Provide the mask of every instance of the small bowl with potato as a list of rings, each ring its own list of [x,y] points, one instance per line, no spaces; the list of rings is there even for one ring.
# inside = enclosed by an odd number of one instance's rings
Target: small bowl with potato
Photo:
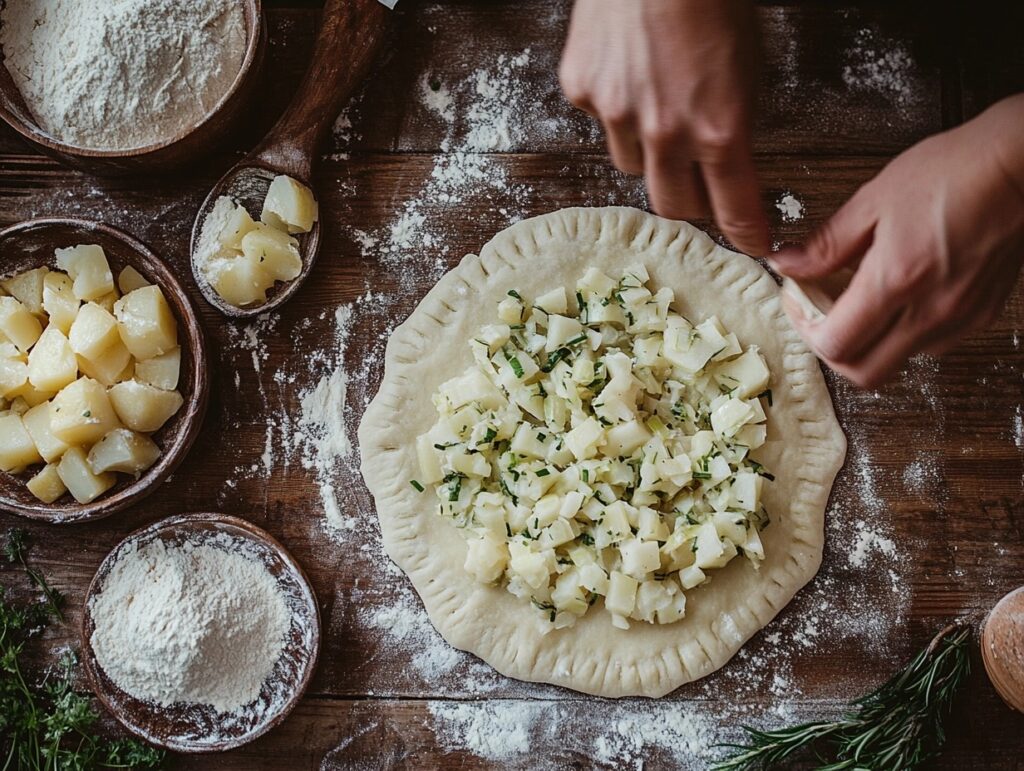
[[[0,230],[0,508],[23,516],[53,522],[93,520],[108,516],[147,496],[178,466],[196,438],[206,409],[209,387],[206,349],[200,325],[188,297],[174,275],[148,247],[119,230],[100,223],[67,219],[38,219]]]

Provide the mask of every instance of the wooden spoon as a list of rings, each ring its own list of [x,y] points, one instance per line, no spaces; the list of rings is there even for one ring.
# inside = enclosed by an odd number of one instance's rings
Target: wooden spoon
[[[322,26],[315,45],[311,64],[286,111],[260,144],[217,182],[201,206],[193,228],[191,246],[193,272],[198,285],[208,302],[228,317],[243,318],[265,313],[284,303],[306,280],[318,254],[321,238],[321,224],[316,222],[311,231],[300,238],[303,268],[293,281],[278,284],[270,290],[266,303],[244,307],[233,306],[218,295],[197,266],[196,253],[204,222],[220,196],[228,196],[244,206],[252,214],[258,215],[272,178],[281,174],[290,176],[313,189],[313,168],[319,145],[343,106],[365,75],[384,39],[388,10],[377,0],[327,0],[323,9]]]

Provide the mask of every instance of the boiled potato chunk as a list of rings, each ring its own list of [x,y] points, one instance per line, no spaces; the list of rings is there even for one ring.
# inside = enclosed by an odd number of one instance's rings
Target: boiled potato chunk
[[[161,452],[158,446],[147,436],[120,427],[110,432],[92,447],[87,458],[90,467],[95,474],[114,471],[137,475],[151,467],[160,456]]]
[[[6,398],[21,398],[27,403],[29,407],[33,407],[50,400],[55,394],[55,392],[43,391],[35,388],[27,379],[27,367],[26,369],[26,381],[21,387],[8,394]]]
[[[45,267],[41,267],[18,274],[10,279],[2,281],[0,285],[12,296],[24,304],[32,314],[43,315],[43,281],[49,270]]]
[[[257,225],[244,207],[228,199],[231,204],[230,210],[225,203],[222,210],[223,222],[217,236],[217,241],[225,248],[233,250],[240,250],[242,241],[245,235],[256,229]]]
[[[273,285],[274,279],[257,263],[244,256],[226,260],[211,279],[211,283],[217,293],[227,302],[235,306],[242,307],[257,303],[263,303],[266,299],[266,290]]]
[[[119,289],[122,294],[126,294],[137,289],[150,285],[149,281],[133,267],[129,265],[124,268],[120,273],[117,280],[117,284]]]
[[[119,323],[120,336],[130,353],[138,360],[144,360],[164,354],[177,346],[177,328],[174,315],[159,286],[152,285],[137,289],[127,294],[114,304],[114,313]]]
[[[275,280],[290,281],[298,276],[302,268],[302,259],[298,250],[298,241],[287,234],[261,223],[243,238],[241,244],[243,255],[259,266]]]
[[[51,428],[52,410],[51,402],[44,402],[28,410],[22,417],[24,425],[41,457],[47,462],[51,463],[60,458],[68,449],[68,444],[54,435]]]
[[[139,381],[160,389],[169,391],[176,389],[179,381],[180,374],[181,352],[179,347],[165,354],[137,363],[135,367],[134,376]]]
[[[97,245],[79,245],[71,247],[56,249],[55,253],[57,265],[69,275],[73,281],[73,290],[76,297],[84,301],[96,300],[114,291],[113,277],[103,249]]]
[[[60,391],[52,401],[51,430],[54,436],[71,445],[91,444],[97,441],[110,431],[121,426],[105,387],[95,380],[83,377]]]
[[[279,175],[273,179],[265,199],[260,220],[273,227],[291,233],[302,233],[309,232],[318,218],[318,205],[310,189],[296,180],[285,175]]]
[[[88,359],[78,356],[79,371],[107,386],[132,377],[131,355],[119,337],[115,343],[94,359]]]
[[[109,312],[97,304],[91,302],[82,306],[71,328],[68,338],[73,352],[87,359],[95,360],[111,346],[121,342],[117,319]]]
[[[113,313],[114,306],[116,302],[120,297],[120,294],[115,290],[95,300],[94,302],[109,313]]]
[[[22,352],[26,352],[35,344],[42,332],[42,325],[26,306],[14,297],[5,296],[0,298],[0,332]]]
[[[9,343],[0,343],[0,398],[14,398],[13,394],[24,386],[28,381],[28,367],[21,355],[14,346]]]
[[[157,431],[179,409],[183,402],[181,394],[176,391],[166,391],[134,380],[116,384],[109,389],[109,397],[115,411],[123,424],[132,430],[149,433]]]
[[[49,319],[49,326],[55,326],[67,335],[78,313],[80,301],[75,295],[73,289],[73,283],[69,276],[60,272],[48,272],[45,277],[43,283],[43,308]]]
[[[112,473],[95,474],[89,466],[85,452],[79,447],[73,447],[64,454],[57,466],[57,472],[61,480],[78,503],[85,504],[94,500],[113,486],[116,481],[116,476]]]
[[[0,417],[0,470],[7,472],[17,471],[25,467],[43,461],[24,425],[22,416],[10,412]]]
[[[73,382],[77,378],[78,372],[77,360],[67,337],[57,328],[50,326],[43,332],[38,341],[29,353],[28,360],[28,376],[31,383],[37,390],[56,392]]]
[[[54,502],[64,495],[67,489],[59,474],[57,465],[51,463],[46,466],[28,481],[27,488],[35,497],[45,503],[49,504]]]

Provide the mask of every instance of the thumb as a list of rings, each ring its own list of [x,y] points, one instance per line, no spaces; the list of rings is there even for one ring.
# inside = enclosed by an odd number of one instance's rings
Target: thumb
[[[874,230],[877,219],[868,205],[862,189],[827,221],[814,231],[805,245],[784,248],[769,257],[769,262],[777,272],[795,279],[820,279],[860,260],[872,243]]]

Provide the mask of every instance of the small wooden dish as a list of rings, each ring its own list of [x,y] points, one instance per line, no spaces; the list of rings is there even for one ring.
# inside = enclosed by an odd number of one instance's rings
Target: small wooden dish
[[[266,30],[262,15],[261,0],[237,0],[242,4],[246,26],[246,49],[240,70],[231,86],[214,107],[201,121],[167,140],[151,145],[124,150],[99,150],[80,147],[62,142],[43,131],[36,122],[8,70],[0,60],[0,117],[25,139],[58,160],[91,173],[114,176],[149,171],[174,171],[212,149],[231,129],[247,103],[258,80],[266,49]]]
[[[81,244],[97,244],[103,248],[115,277],[126,265],[131,265],[149,281],[160,286],[176,317],[182,360],[179,389],[184,399],[181,409],[152,437],[163,452],[157,462],[136,480],[121,473],[115,486],[90,504],[79,504],[67,494],[51,505],[39,501],[26,488],[27,476],[0,472],[0,509],[30,518],[58,523],[100,519],[123,509],[152,493],[179,465],[196,439],[205,415],[209,393],[209,376],[207,350],[199,320],[185,291],[169,268],[145,245],[123,232],[105,224],[73,219],[56,218],[31,220],[0,230],[0,277],[6,278],[20,272],[42,266],[56,268],[54,249]]]
[[[995,606],[986,618],[983,625],[980,644],[983,662],[989,678],[997,692],[1007,705],[1018,712],[1024,712],[1024,586],[1005,595]]]
[[[129,535],[102,562],[86,593],[81,633],[81,644],[83,664],[92,688],[105,707],[132,733],[150,743],[175,752],[192,753],[217,752],[234,748],[254,740],[284,720],[307,690],[316,666],[320,644],[320,619],[317,598],[303,570],[281,544],[263,530],[239,518],[213,513],[195,513],[176,516],[154,523]],[[262,562],[277,580],[292,611],[291,625],[285,646],[271,676],[265,683],[254,708],[229,719],[208,706],[190,705],[159,706],[137,699],[118,688],[100,667],[91,645],[91,639],[95,626],[90,609],[90,601],[101,589],[105,579],[123,551],[133,544],[143,545],[159,538],[169,543],[200,542],[228,535]]]

